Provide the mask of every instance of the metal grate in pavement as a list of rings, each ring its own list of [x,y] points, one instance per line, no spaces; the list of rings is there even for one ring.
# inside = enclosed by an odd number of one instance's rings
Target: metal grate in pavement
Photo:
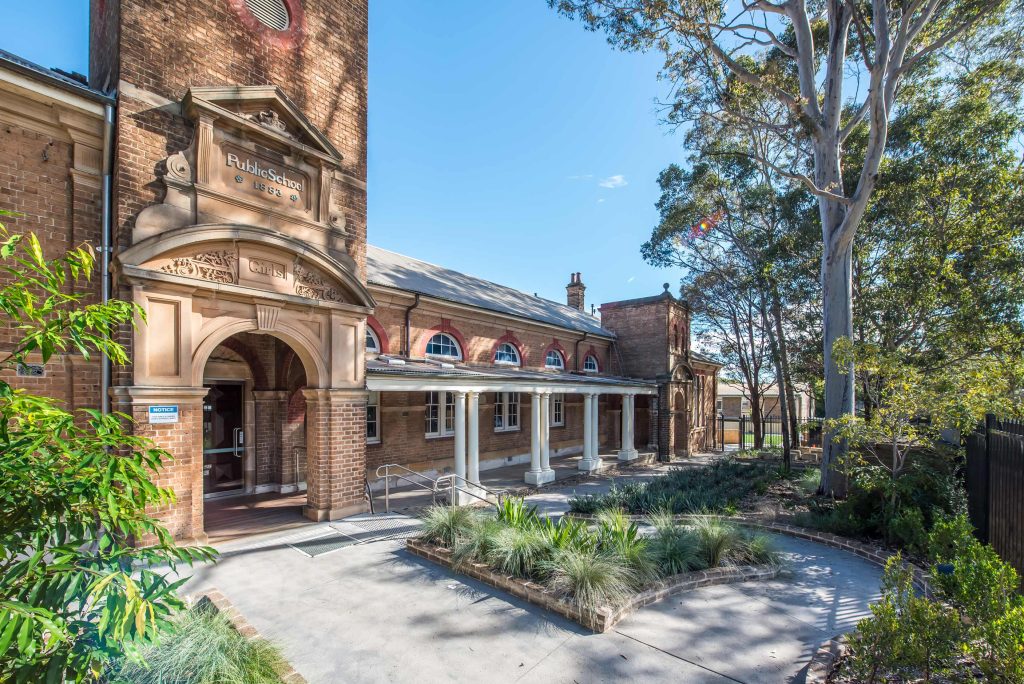
[[[310,557],[316,557],[359,543],[359,540],[353,538],[339,532],[335,531],[328,535],[299,541],[289,544],[289,546]]]
[[[385,539],[406,538],[418,535],[422,530],[422,523],[419,519],[402,515],[388,515],[384,516],[357,516],[346,519],[342,522],[360,529],[365,532],[358,532],[340,529],[343,533],[369,541],[373,541]],[[363,536],[367,533],[371,536]]]

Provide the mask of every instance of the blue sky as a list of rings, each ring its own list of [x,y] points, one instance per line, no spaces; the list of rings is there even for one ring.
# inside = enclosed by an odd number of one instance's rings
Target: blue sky
[[[372,0],[370,12],[369,193],[369,240],[380,246],[561,301],[570,272],[582,271],[589,303],[656,294],[664,281],[677,283],[680,273],[646,266],[638,252],[656,222],[657,174],[670,162],[683,160],[682,138],[659,124],[655,100],[667,87],[657,81],[659,56],[619,53],[609,47],[603,37],[557,15],[543,0]],[[46,66],[87,72],[88,0],[39,0],[7,6],[0,47]]]

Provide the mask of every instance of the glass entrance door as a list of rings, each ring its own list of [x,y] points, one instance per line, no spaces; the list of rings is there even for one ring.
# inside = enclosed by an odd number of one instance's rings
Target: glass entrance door
[[[243,411],[243,383],[218,383],[206,386],[209,390],[203,408],[204,496],[213,496],[240,491],[243,487],[244,422]]]

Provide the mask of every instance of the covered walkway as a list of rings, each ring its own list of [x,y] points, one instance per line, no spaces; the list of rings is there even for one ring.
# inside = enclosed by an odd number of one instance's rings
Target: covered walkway
[[[574,462],[578,471],[593,472],[601,468],[599,396],[620,394],[622,403],[619,419],[620,449],[611,457],[621,461],[637,460],[635,398],[639,395],[657,397],[656,383],[638,379],[551,371],[529,370],[517,367],[484,369],[433,361],[417,361],[396,357],[382,356],[367,363],[367,389],[376,393],[399,392],[443,393],[453,397],[450,417],[453,438],[453,472],[448,474],[456,484],[459,503],[471,503],[474,487],[485,486],[480,469],[480,398],[483,393],[513,393],[518,397],[529,397],[530,466],[520,477],[529,485],[540,486],[554,482],[558,476],[552,462],[550,427],[554,396],[583,395],[583,425],[582,454]],[[445,400],[445,413],[439,420],[449,421],[448,407]]]

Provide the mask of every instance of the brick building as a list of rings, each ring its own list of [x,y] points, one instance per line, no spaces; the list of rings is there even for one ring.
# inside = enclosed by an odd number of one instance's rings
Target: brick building
[[[675,456],[714,447],[715,364],[691,351],[687,307],[669,295],[602,305],[600,320],[586,312],[582,276],[571,274],[565,305],[367,245],[366,207],[367,0],[230,0],[192,4],[171,0],[93,0],[89,79],[51,71],[0,52],[0,207],[22,213],[8,227],[38,233],[50,256],[87,241],[102,250],[106,277],[95,279],[91,297],[133,300],[146,311],[147,323],[120,332],[133,363],[118,369],[68,353],[22,369],[14,384],[57,397],[76,407],[99,406],[133,415],[136,428],[174,455],[159,481],[177,492],[176,505],[160,514],[177,537],[203,539],[210,502],[241,495],[302,496],[307,517],[327,520],[365,509],[365,485],[374,486],[377,467],[391,462],[428,474],[454,472],[471,488],[487,468],[522,462],[525,481],[540,485],[552,481],[551,458],[573,458],[581,470],[594,470],[603,458],[634,459],[641,451]]]

